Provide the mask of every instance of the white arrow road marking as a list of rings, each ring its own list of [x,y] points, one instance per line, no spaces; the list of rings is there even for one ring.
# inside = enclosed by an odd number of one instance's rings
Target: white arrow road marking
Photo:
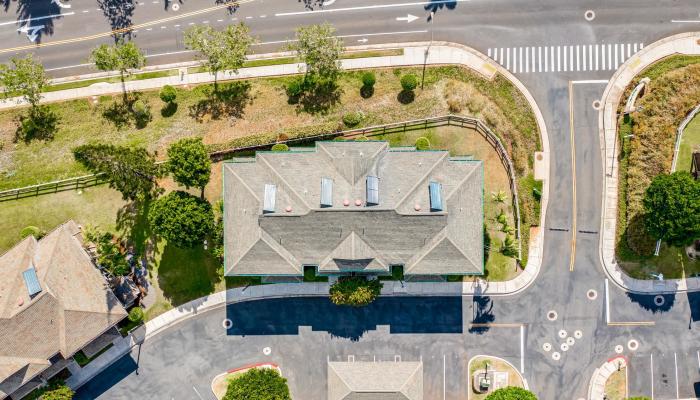
[[[27,37],[31,42],[35,42],[39,35],[39,33],[44,27],[44,25],[40,25],[32,26],[26,25],[18,29],[19,32],[26,33]]]
[[[368,39],[367,38],[364,38],[356,40],[361,43],[367,43],[368,41]]]
[[[67,9],[71,8],[71,5],[69,4],[65,4],[63,3],[59,0],[51,0],[51,2],[56,4],[57,5],[61,8],[65,8]]]
[[[405,21],[408,23],[410,23],[415,20],[420,18],[411,14],[407,14],[407,16],[405,17],[397,17],[396,20],[399,21]]]

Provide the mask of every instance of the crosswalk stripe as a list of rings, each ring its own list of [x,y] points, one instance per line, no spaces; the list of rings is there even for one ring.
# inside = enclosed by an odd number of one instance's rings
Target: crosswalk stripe
[[[531,73],[597,71],[615,70],[637,52],[644,48],[644,43],[607,43],[603,44],[581,44],[546,46],[527,46],[487,48],[487,55],[512,73],[525,74]]]

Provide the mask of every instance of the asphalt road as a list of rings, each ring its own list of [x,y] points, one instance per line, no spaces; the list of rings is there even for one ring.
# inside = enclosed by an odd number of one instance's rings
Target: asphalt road
[[[504,357],[522,370],[531,387],[543,399],[584,399],[593,370],[615,355],[618,344],[630,361],[630,394],[661,398],[700,397],[700,350],[697,324],[700,314],[699,294],[664,296],[664,306],[655,306],[653,296],[632,296],[611,285],[608,296],[598,251],[603,168],[597,130],[597,112],[592,106],[617,66],[644,45],[671,34],[700,29],[700,4],[695,0],[602,0],[580,1],[540,0],[398,1],[337,0],[323,7],[306,1],[257,0],[240,5],[236,10],[214,9],[215,1],[193,0],[167,4],[162,1],[129,2],[73,0],[69,9],[47,1],[10,2],[0,24],[1,60],[33,51],[57,77],[85,72],[90,49],[102,42],[111,42],[110,30],[135,24],[132,37],[147,52],[151,64],[192,59],[182,45],[182,31],[191,24],[223,25],[244,20],[261,42],[255,51],[264,52],[282,48],[298,25],[327,21],[335,25],[347,44],[398,42],[435,39],[464,43],[494,58],[518,76],[533,94],[546,120],[551,150],[550,200],[545,229],[544,263],[538,280],[524,293],[514,297],[446,299],[383,299],[364,311],[331,308],[327,299],[275,300],[236,305],[201,314],[162,333],[104,372],[81,390],[78,398],[118,399],[138,397],[160,399],[210,399],[209,380],[220,371],[267,359],[279,363],[296,399],[325,399],[325,362],[329,359],[383,357],[424,360],[427,399],[464,399],[466,387],[466,362],[477,354],[486,353]],[[18,27],[43,25],[36,48]],[[566,351],[561,350],[561,329],[569,336],[580,330],[582,336]],[[220,324],[228,314],[235,322],[234,330],[226,332]],[[409,14],[420,17],[414,21],[396,20]],[[575,233],[576,250],[573,265],[571,241]],[[476,328],[471,322],[494,324],[487,328]],[[558,314],[553,322],[546,318],[550,309]],[[638,350],[629,349],[630,339],[639,342]],[[597,291],[594,301],[586,297],[589,289]],[[587,9],[596,13],[592,21],[585,18]],[[550,343],[554,349],[545,352],[543,344]],[[558,350],[562,359],[554,360],[552,353]],[[427,18],[431,10],[436,13],[432,23]],[[264,347],[271,347],[270,356],[262,353]],[[606,301],[612,311],[606,316]]]

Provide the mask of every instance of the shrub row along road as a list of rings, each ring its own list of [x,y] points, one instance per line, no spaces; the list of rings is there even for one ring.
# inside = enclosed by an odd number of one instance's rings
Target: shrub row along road
[[[283,40],[292,37],[294,26],[327,21],[335,25],[348,44],[413,41],[433,38],[466,44],[492,56],[518,76],[534,95],[545,117],[551,149],[550,199],[545,230],[544,262],[538,280],[522,295],[502,298],[427,299],[384,299],[364,310],[330,311],[327,299],[262,301],[204,313],[160,334],[100,375],[81,391],[80,398],[127,398],[144,391],[155,398],[212,398],[207,389],[211,378],[223,370],[267,359],[279,363],[296,398],[324,398],[326,359],[347,359],[348,355],[383,358],[424,359],[427,398],[465,399],[468,358],[482,352],[504,357],[522,370],[532,389],[543,399],[584,399],[592,371],[619,351],[630,357],[630,394],[670,398],[697,397],[700,304],[695,293],[661,297],[631,295],[611,286],[608,296],[598,252],[602,179],[597,113],[590,105],[599,98],[614,68],[640,47],[667,35],[700,28],[697,1],[566,1],[494,0],[406,2],[370,2],[366,0],[337,0],[323,9],[315,2],[262,1],[244,2],[232,13],[224,9],[209,10],[214,1],[190,0],[165,4],[163,0],[134,3],[133,10],[118,9],[128,2],[104,1],[106,13],[93,1],[70,1],[71,8],[49,7],[15,16],[12,3],[0,25],[4,59],[32,50],[57,77],[86,71],[85,64],[90,48],[112,39],[99,34],[124,26],[139,25],[132,37],[148,52],[151,64],[191,59],[192,53],[183,52],[182,30],[191,24],[224,25],[234,19],[247,22],[263,44],[255,51],[279,49]],[[16,31],[27,23],[45,25],[36,39],[43,47],[27,49],[33,30]],[[226,316],[233,317],[236,331],[225,332],[220,324]],[[574,344],[562,348],[563,336],[574,337]],[[426,20],[431,10],[436,12],[432,23]],[[548,319],[549,311],[556,311],[556,318]],[[545,352],[546,342],[554,348]]]

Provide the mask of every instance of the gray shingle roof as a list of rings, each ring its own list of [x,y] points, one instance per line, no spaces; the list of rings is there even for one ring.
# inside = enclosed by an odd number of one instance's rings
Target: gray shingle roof
[[[0,398],[10,393],[49,365],[48,359],[59,352],[67,358],[122,319],[127,314],[89,258],[80,241],[80,228],[72,221],[68,221],[38,241],[30,236],[0,257],[0,315]],[[31,266],[35,268],[42,291],[30,298],[21,273]]]
[[[390,265],[404,265],[404,274],[479,274],[483,272],[483,168],[482,162],[450,158],[446,151],[420,151],[389,148],[388,142],[317,142],[315,151],[291,152],[257,152],[255,159],[242,159],[224,164],[225,254],[227,275],[302,275],[304,265],[316,265],[321,272],[368,271],[390,271]],[[441,183],[444,211],[431,213],[428,187],[431,181]],[[366,205],[366,176],[379,177],[379,205]],[[262,214],[265,184],[276,185],[276,207],[274,212]],[[325,177],[332,180],[332,207],[321,207],[321,182]]]
[[[423,377],[422,362],[328,362],[328,400],[423,400]]]

